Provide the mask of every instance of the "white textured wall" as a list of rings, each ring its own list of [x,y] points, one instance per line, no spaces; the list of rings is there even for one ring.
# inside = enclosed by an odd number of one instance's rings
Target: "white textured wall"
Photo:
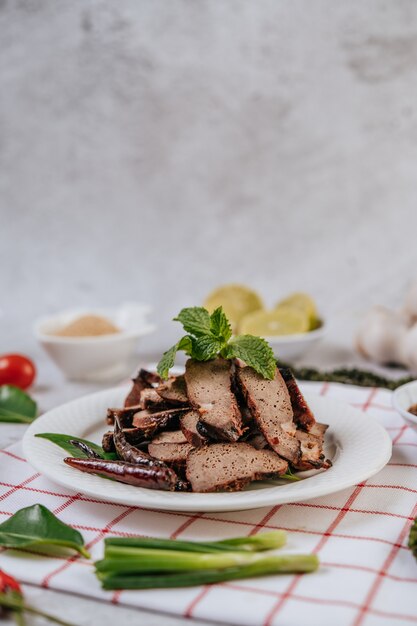
[[[175,331],[168,321],[181,306],[196,303],[219,281],[244,281],[260,289],[269,303],[296,287],[314,292],[330,315],[348,307],[359,308],[374,299],[374,293],[391,303],[417,268],[417,3],[413,0],[380,1],[368,0],[206,0],[89,0],[0,0],[0,306],[5,311],[2,344],[15,349],[27,344],[33,316],[74,304],[109,303],[123,299],[141,299],[153,303],[162,333],[147,341],[152,348],[164,347]]]

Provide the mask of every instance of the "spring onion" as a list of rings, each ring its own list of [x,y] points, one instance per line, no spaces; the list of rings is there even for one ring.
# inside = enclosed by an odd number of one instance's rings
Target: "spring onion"
[[[313,554],[309,555],[292,555],[268,557],[263,557],[255,562],[237,567],[212,570],[192,570],[171,574],[163,572],[158,574],[148,575],[122,574],[114,572],[99,572],[97,575],[104,589],[142,589],[182,587],[216,583],[252,577],[276,574],[297,573],[307,573],[315,571],[318,567],[319,563],[317,556]]]
[[[214,583],[261,575],[288,573],[305,573],[315,571],[319,563],[316,555],[277,555],[271,551],[284,546],[286,539],[285,532],[277,530],[248,537],[240,537],[212,542],[196,542],[142,537],[126,538],[106,538],[104,558],[95,563],[96,574],[104,589],[140,589],[163,588],[189,586]]]
[[[230,551],[232,546],[233,551],[242,551],[249,552],[281,548],[286,543],[286,535],[285,531],[277,530],[276,531],[266,532],[248,537],[239,537],[220,541],[204,542],[187,541],[155,538],[149,537],[134,537],[130,538],[118,537],[105,538],[106,554],[108,554],[112,547],[141,548],[197,552],[202,553],[208,553],[222,551]]]

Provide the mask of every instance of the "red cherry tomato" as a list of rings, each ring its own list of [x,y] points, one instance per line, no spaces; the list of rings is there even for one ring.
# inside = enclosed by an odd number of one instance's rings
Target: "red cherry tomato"
[[[9,354],[7,355],[0,356],[0,385],[7,384],[14,385],[24,390],[31,386],[36,376],[36,369],[34,363],[28,358],[22,355],[16,354]]]

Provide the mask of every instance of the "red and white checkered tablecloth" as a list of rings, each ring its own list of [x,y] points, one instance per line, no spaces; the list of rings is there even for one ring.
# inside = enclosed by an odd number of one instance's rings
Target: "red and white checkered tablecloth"
[[[307,386],[324,395],[345,401],[374,416],[388,431],[393,438],[394,452],[391,461],[380,473],[363,483],[335,494],[310,501],[240,512],[196,514],[161,512],[108,503],[63,489],[35,472],[25,460],[18,445],[0,452],[0,522],[21,508],[36,503],[43,503],[64,522],[81,531],[94,560],[102,556],[104,536],[145,535],[190,539],[212,539],[254,534],[269,529],[284,529],[288,531],[288,551],[319,554],[321,566],[317,573],[306,575],[265,577],[218,585],[183,589],[109,593],[102,591],[93,574],[91,563],[78,556],[60,559],[6,550],[1,555],[1,567],[22,581],[49,588],[178,615],[242,625],[271,626],[299,626],[306,623],[324,626],[391,626],[417,622],[417,565],[406,545],[410,526],[417,513],[417,438],[391,407],[391,393],[385,390],[312,383]]]

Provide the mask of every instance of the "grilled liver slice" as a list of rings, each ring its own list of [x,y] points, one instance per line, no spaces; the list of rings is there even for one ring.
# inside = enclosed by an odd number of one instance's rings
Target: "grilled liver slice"
[[[301,449],[301,457],[297,464],[293,466],[299,470],[319,469],[323,468],[326,469],[332,466],[331,461],[325,458],[323,450],[324,435],[329,425],[327,425],[316,422],[309,433],[301,430],[296,430],[296,438],[300,441]]]
[[[179,471],[184,467],[189,454],[194,448],[186,439],[182,431],[172,431],[170,432],[163,432],[156,436],[148,446],[148,453],[153,458],[163,462]]]
[[[164,400],[157,392],[157,390],[152,387],[143,389],[140,395],[140,399],[139,404],[142,409],[150,409],[155,411],[164,409],[169,408]]]
[[[288,368],[280,368],[280,372],[285,382],[289,392],[294,416],[294,422],[303,430],[310,431],[316,422],[315,418],[304,397],[290,369]]]
[[[137,412],[141,410],[141,405],[137,404],[129,407],[121,408],[108,408],[106,420],[107,424],[112,425],[115,423],[115,419],[117,418],[122,428],[130,428],[132,425],[132,421],[134,416]]]
[[[181,430],[174,430],[172,431],[168,431],[162,432],[158,434],[153,438],[151,443],[154,444],[172,443],[177,444],[187,443],[187,440],[184,434]]]
[[[314,435],[318,437],[321,437],[322,441],[323,441],[325,433],[329,427],[327,424],[319,423],[320,422],[315,422],[314,426],[310,429],[310,434]]]
[[[113,437],[113,433],[112,431],[108,431],[103,434],[102,441],[102,447],[105,453],[106,452],[115,452],[115,446]]]
[[[199,423],[200,417],[199,413],[196,411],[189,411],[180,416],[180,427],[187,441],[195,447],[200,447],[207,443],[207,438],[202,435],[197,428],[197,424]]]
[[[270,380],[264,378],[250,367],[238,367],[236,371],[236,378],[259,429],[273,450],[292,464],[296,464],[300,458],[300,442],[295,436],[296,427],[294,423],[290,397],[287,387],[278,369],[276,371],[274,379]]]
[[[142,410],[134,414],[132,421],[132,427],[137,431],[141,429],[143,430],[144,439],[149,439],[155,436],[159,432],[168,428],[169,429],[178,428],[179,420],[180,416],[187,410],[176,408],[157,412],[152,412],[148,410]]]
[[[158,375],[143,369],[140,369],[136,377],[132,381],[133,384],[131,389],[125,400],[124,405],[126,407],[130,407],[139,404],[140,400],[141,393],[144,389],[152,387],[155,384],[159,383],[161,379]]]
[[[297,429],[296,436],[300,442],[301,448],[301,459],[293,466],[299,470],[317,469],[323,467],[324,457],[322,450],[322,442],[315,436]]]
[[[267,441],[263,435],[264,434],[257,432],[259,433],[251,433],[245,440],[245,442],[249,444],[253,447],[259,450],[269,448],[268,442]]]
[[[244,443],[217,443],[191,451],[188,456],[186,468],[187,480],[191,483],[193,492],[213,492],[222,490],[233,491],[241,490],[244,486],[253,481],[267,479],[276,478],[287,471],[288,464],[271,450],[257,450],[248,444]]]
[[[200,413],[200,420],[208,434],[214,439],[222,441],[237,441],[242,433],[242,421],[236,398],[232,391],[231,361],[219,358],[204,362],[189,359],[186,364],[185,380],[187,387],[187,394],[192,407]]]
[[[188,399],[186,385],[184,376],[182,375],[175,378],[172,378],[158,386],[155,390],[163,400],[172,405],[176,405],[180,406],[188,404]]]

